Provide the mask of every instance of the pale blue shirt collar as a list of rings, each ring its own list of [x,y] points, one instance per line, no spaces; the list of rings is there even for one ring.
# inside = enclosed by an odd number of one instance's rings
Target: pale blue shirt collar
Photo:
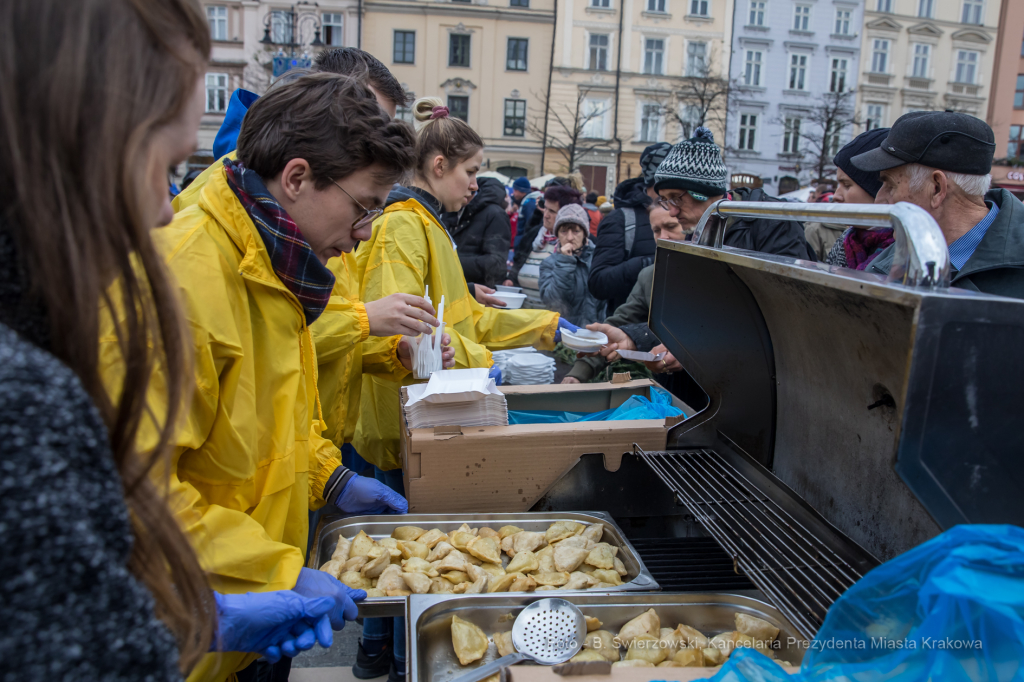
[[[985,217],[966,233],[962,235],[949,246],[949,254],[950,262],[957,271],[962,270],[973,254],[983,239],[988,229],[995,220],[999,212],[999,206],[993,201],[991,207]]]

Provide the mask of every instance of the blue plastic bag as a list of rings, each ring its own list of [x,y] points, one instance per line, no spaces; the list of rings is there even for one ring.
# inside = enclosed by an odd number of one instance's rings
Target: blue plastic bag
[[[937,680],[957,682],[971,680],[1024,680],[1024,529],[1006,525],[960,525],[872,570],[836,601],[805,656],[799,673],[787,677],[776,664],[754,650],[737,650],[715,678],[715,682],[817,682],[827,680],[849,680],[857,682]]]
[[[509,425],[571,423],[582,421],[607,421],[649,419],[662,419],[668,417],[683,415],[683,410],[672,405],[671,395],[665,390],[652,387],[651,392],[652,399],[638,395],[632,396],[617,408],[593,413],[586,413],[555,411],[508,411]]]

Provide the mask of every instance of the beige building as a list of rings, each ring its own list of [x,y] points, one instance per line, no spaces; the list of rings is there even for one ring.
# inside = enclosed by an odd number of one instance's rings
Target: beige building
[[[992,77],[1001,0],[867,0],[861,49],[861,74],[858,91],[858,111],[868,128],[889,126],[900,116],[911,111],[952,109],[985,118],[993,88]]]
[[[356,45],[358,38],[358,0],[322,0],[290,4],[250,0],[205,0],[203,4],[213,40],[211,60],[206,73],[206,112],[203,117],[199,137],[199,146],[194,165],[200,165],[210,157],[214,137],[221,124],[232,92],[239,87],[262,94],[273,80],[276,57],[279,71],[294,61],[300,66],[308,62],[321,49]]]
[[[485,142],[484,167],[513,176],[526,175],[532,177],[540,174],[542,151],[542,126],[538,126],[539,99],[544,95],[548,79],[555,0],[364,0],[362,46],[385,64],[414,97],[437,96],[446,102],[453,116],[464,118],[479,133]],[[398,115],[411,121],[408,108]]]
[[[547,124],[549,142],[545,155],[545,172],[564,173],[570,162],[582,171],[587,188],[611,196],[617,183],[639,174],[639,155],[645,146],[660,141],[674,142],[691,133],[699,113],[680,91],[722,86],[712,81],[727,73],[734,0],[560,0],[555,38],[549,114]],[[724,140],[724,98],[712,102],[713,114],[706,122],[720,141]]]

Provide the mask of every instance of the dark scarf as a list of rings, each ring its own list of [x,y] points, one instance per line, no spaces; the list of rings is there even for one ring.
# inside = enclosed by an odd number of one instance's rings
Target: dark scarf
[[[303,308],[307,325],[316,320],[322,313],[328,304],[335,281],[334,276],[319,260],[295,223],[269,192],[258,174],[244,167],[241,162],[225,159],[224,164],[228,183],[253,222],[268,252],[274,272],[286,287],[296,296]]]
[[[871,230],[855,227],[847,232],[843,242],[843,246],[846,258],[846,268],[858,270],[864,270],[885,248],[894,243],[893,229],[889,228]]]

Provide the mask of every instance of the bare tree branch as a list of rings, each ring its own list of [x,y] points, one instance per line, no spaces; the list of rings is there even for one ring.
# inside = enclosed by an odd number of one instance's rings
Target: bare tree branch
[[[533,93],[534,99],[540,103],[540,115],[527,122],[527,131],[532,135],[542,139],[544,135],[543,125],[545,114],[549,122],[546,146],[557,151],[564,160],[567,173],[575,172],[583,158],[592,151],[607,146],[607,142],[602,139],[585,137],[590,122],[601,117],[608,111],[607,107],[586,112],[588,90],[579,90],[575,102],[550,103],[544,94]]]
[[[798,150],[789,154],[799,168],[805,158],[815,176],[811,182],[821,180],[836,170],[831,160],[841,147],[841,137],[844,130],[861,123],[854,106],[854,93],[851,89],[837,92],[830,92],[820,95],[812,106],[805,110],[784,112],[782,116],[772,120],[787,127],[787,119],[799,120],[799,131],[790,130],[790,134],[796,138]]]
[[[714,51],[707,54],[703,62],[689,61],[687,69],[687,74],[665,103],[661,104],[661,113],[679,126],[681,139],[690,138],[697,127],[702,126],[712,127],[724,130],[728,111],[727,106],[731,92],[739,86],[729,79],[721,77],[713,69]]]

